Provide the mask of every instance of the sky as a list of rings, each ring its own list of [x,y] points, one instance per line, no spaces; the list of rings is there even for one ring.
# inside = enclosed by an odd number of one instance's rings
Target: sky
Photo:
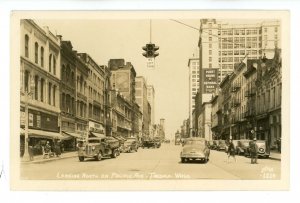
[[[40,27],[47,26],[53,34],[62,35],[62,39],[71,41],[74,50],[76,50],[80,53],[85,52],[89,54],[99,65],[107,65],[109,59],[122,58],[127,62],[131,62],[136,70],[137,76],[144,76],[148,85],[153,85],[155,89],[155,123],[159,123],[160,118],[165,118],[165,127],[166,137],[172,138],[177,130],[180,130],[183,120],[188,118],[188,60],[197,54],[198,50],[197,46],[199,37],[199,31],[167,19],[156,19],[151,21],[152,33],[152,42],[159,47],[159,56],[155,58],[155,69],[148,69],[146,63],[146,58],[141,54],[144,52],[141,47],[150,42],[150,20],[137,19],[127,20],[94,19],[78,20],[70,19],[62,20],[33,19]],[[200,20],[175,19],[194,27],[199,28],[200,24]]]

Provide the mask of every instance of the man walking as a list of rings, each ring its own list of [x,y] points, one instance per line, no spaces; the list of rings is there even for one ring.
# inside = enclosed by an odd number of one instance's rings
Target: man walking
[[[254,136],[253,141],[250,142],[249,145],[251,160],[251,164],[257,164],[257,159],[258,147],[256,143],[256,136],[255,138]]]
[[[227,163],[229,163],[229,159],[231,155],[234,159],[236,163],[237,161],[235,155],[236,152],[234,144],[232,141],[232,139],[230,139],[228,147],[228,151],[227,152],[228,156]]]

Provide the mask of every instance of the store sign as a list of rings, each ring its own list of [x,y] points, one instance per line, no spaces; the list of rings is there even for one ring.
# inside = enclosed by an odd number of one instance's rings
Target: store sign
[[[203,69],[202,79],[203,83],[203,93],[213,93],[217,87],[218,83],[218,69],[216,68],[211,68],[207,69]]]
[[[33,114],[29,113],[29,119],[28,126],[33,127]]]
[[[155,67],[155,59],[153,56],[152,58],[148,58],[146,59],[147,61],[147,68],[154,69]]]
[[[37,128],[41,128],[41,116],[39,115],[37,115],[37,119],[36,124]]]
[[[25,112],[21,111],[20,114],[20,124],[21,126],[25,126]]]
[[[104,129],[102,124],[95,123],[93,122],[89,122],[89,130],[93,132],[100,133],[104,134],[102,133],[104,133]]]

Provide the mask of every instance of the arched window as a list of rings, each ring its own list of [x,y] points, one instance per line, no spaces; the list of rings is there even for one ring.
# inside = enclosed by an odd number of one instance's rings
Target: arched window
[[[38,64],[38,50],[39,46],[37,42],[35,42],[35,63]]]
[[[24,80],[25,84],[25,87],[24,85],[25,89],[25,92],[28,92],[29,90],[29,81],[30,77],[29,79],[30,75],[30,74],[28,70],[26,70],[25,73],[25,82]]]
[[[53,106],[56,106],[56,87],[54,84],[53,89]]]
[[[29,36],[27,35],[25,35],[25,57],[29,57]]]
[[[44,67],[44,49],[45,48],[41,47],[41,67]]]
[[[41,93],[40,91],[41,95],[40,93],[41,96],[40,96],[42,103],[44,100],[44,86],[45,80],[43,79],[41,79],[41,87],[40,85]]]
[[[36,74],[35,79],[35,90],[34,97],[35,95],[35,100],[38,100],[38,92],[39,94],[38,89],[38,82],[39,78]]]
[[[74,72],[72,70],[71,75],[71,81],[70,82],[73,87],[74,83],[75,78],[74,79],[75,75],[74,77]]]
[[[53,56],[53,74],[56,75],[56,59],[54,55]]]
[[[52,58],[52,54],[50,54],[49,57],[49,72],[51,72],[51,64]]]
[[[49,81],[48,88],[48,104],[51,105],[51,98],[52,100],[51,95],[52,89],[52,85]]]
[[[67,84],[69,81],[71,70],[70,71],[70,67],[71,66],[67,65],[66,74],[66,80]]]

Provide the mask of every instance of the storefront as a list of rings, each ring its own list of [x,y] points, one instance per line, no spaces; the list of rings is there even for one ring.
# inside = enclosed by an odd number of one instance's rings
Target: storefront
[[[103,137],[107,136],[105,134],[105,130],[102,124],[91,121],[89,121],[89,137]]]

